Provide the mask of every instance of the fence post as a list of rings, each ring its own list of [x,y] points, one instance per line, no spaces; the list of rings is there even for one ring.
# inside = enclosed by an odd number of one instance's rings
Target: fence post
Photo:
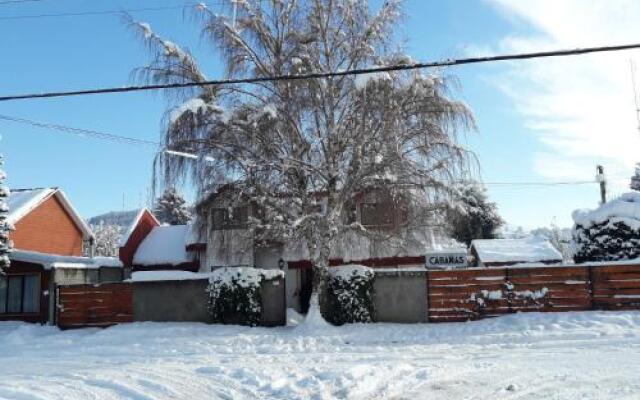
[[[508,285],[512,285],[509,278],[509,268],[504,268],[505,282],[504,286],[507,290],[507,299],[508,311],[509,313],[513,313],[512,302],[512,291]]]
[[[591,305],[591,309],[595,311],[596,307],[594,299],[594,291],[593,286],[594,288],[593,277],[593,266],[587,266],[588,270],[588,276],[589,282],[588,286],[589,290],[589,296]]]
[[[430,306],[429,297],[430,289],[429,285],[430,281],[430,272],[427,268],[426,274],[425,272],[426,282],[425,298],[424,300],[426,304],[426,322],[429,322],[430,318],[430,311],[429,313]]]

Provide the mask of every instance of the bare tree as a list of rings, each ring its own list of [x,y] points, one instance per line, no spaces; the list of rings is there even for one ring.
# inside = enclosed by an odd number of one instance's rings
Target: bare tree
[[[121,227],[113,224],[105,224],[102,220],[99,224],[91,226],[95,236],[95,255],[99,256],[114,257],[118,257],[119,247],[119,241],[121,233]]]
[[[438,71],[430,75],[413,70],[355,76],[283,81],[267,81],[250,85],[196,87],[181,92],[183,103],[169,111],[164,141],[167,148],[200,155],[198,160],[161,156],[157,160],[157,167],[168,183],[189,177],[198,184],[200,193],[204,194],[225,184],[233,184],[240,199],[256,205],[260,212],[251,215],[249,227],[257,241],[285,241],[293,237],[303,237],[315,271],[313,305],[323,283],[332,246],[346,233],[354,230],[364,234],[389,236],[433,223],[432,213],[443,208],[450,198],[452,183],[468,176],[470,154],[457,142],[460,132],[474,127],[472,114],[464,104],[451,98],[449,90],[452,80]],[[346,70],[375,66],[406,64],[412,61],[396,44],[395,30],[401,19],[401,0],[388,0],[374,13],[366,0],[246,0],[236,2],[235,18],[217,14],[202,5],[197,6],[195,13],[201,22],[203,35],[218,50],[229,78],[255,77]],[[140,71],[142,77],[156,83],[201,82],[207,79],[190,52],[160,37],[145,23],[132,23],[151,49],[154,57],[150,65]],[[403,208],[402,229],[381,232],[364,226],[352,217],[354,200],[357,196],[374,191]]]

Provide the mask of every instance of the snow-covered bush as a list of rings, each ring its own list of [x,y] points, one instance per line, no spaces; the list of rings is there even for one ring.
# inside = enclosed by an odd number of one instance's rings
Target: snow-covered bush
[[[374,313],[373,292],[373,286],[375,275],[373,269],[360,265],[344,265],[329,269],[322,304],[322,314],[327,321],[335,325],[342,325],[346,323],[357,323],[372,322]]]
[[[593,210],[577,210],[572,214],[575,224],[573,230],[574,259],[576,263],[595,261],[611,261],[640,258],[640,193],[633,192],[624,194],[618,198],[610,201]]]
[[[262,307],[261,286],[263,281],[284,277],[284,273],[279,270],[270,270],[247,267],[226,267],[215,270],[209,280],[209,284],[207,288],[208,300],[208,308],[211,316],[212,322],[217,323],[257,326],[260,322],[262,314]]]

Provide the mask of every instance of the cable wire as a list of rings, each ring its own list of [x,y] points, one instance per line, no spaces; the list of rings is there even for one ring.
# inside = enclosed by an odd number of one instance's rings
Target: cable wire
[[[213,86],[256,83],[274,81],[289,81],[311,79],[326,78],[384,72],[401,71],[420,69],[483,63],[502,61],[579,55],[591,53],[620,51],[640,48],[640,43],[594,47],[538,52],[510,54],[482,57],[476,57],[457,59],[449,59],[433,62],[408,64],[371,68],[365,68],[341,71],[323,72],[295,75],[282,75],[262,77],[212,80],[201,82],[143,85],[132,86],[83,89],[70,91],[50,92],[0,96],[0,102],[30,99],[81,96],[95,94],[120,93],[168,89],[173,89],[206,86]]]

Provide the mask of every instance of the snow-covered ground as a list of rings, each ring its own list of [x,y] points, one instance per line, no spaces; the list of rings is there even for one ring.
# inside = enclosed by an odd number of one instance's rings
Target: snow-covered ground
[[[582,313],[529,313],[470,323],[407,325],[383,324],[323,328],[315,333],[301,327],[271,328],[252,328],[170,323],[139,323],[98,330],[60,331],[56,328],[18,323],[0,323],[0,399],[237,399],[272,398],[513,399],[640,399],[640,312],[587,312]]]

